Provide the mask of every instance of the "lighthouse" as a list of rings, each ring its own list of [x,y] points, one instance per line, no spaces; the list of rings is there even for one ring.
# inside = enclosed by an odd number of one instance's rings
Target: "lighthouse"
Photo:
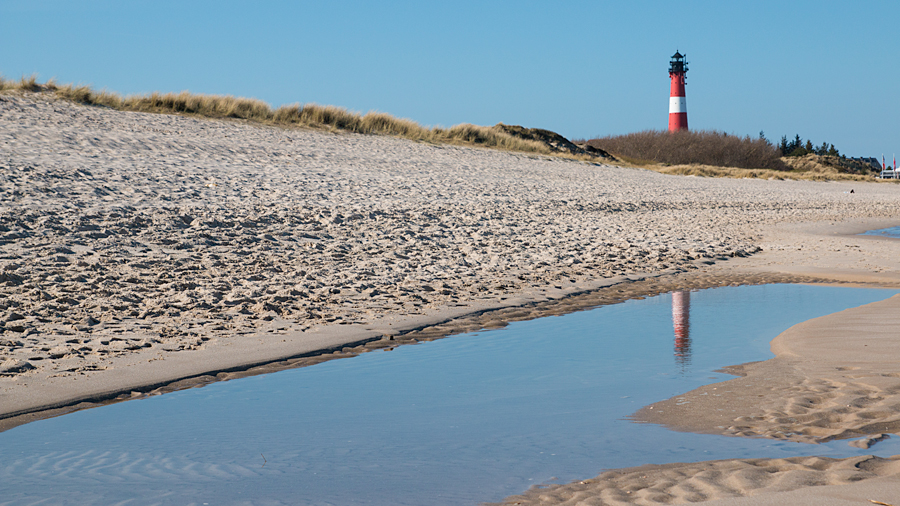
[[[670,62],[669,73],[671,84],[670,89],[669,120],[668,131],[673,132],[684,130],[688,130],[685,89],[685,85],[686,79],[685,75],[688,70],[687,62],[684,56],[677,51],[672,57]]]

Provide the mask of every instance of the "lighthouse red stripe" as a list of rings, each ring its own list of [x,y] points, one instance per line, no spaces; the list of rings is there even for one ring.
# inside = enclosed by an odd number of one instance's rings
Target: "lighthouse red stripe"
[[[685,97],[685,78],[684,74],[671,74],[671,80],[670,97]]]
[[[668,131],[688,130],[687,114],[686,112],[682,112],[678,113],[669,113],[669,120]]]

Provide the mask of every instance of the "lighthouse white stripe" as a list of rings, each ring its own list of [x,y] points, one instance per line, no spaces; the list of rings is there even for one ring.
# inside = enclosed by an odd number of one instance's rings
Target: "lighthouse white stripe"
[[[686,97],[670,97],[669,113],[687,113],[686,104]]]

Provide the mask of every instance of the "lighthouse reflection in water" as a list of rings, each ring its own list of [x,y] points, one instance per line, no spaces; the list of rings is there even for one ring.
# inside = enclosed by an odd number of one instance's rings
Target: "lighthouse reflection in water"
[[[674,349],[674,353],[676,362],[683,366],[689,365],[691,357],[690,324],[690,291],[677,291],[672,293],[672,316],[675,336]]]

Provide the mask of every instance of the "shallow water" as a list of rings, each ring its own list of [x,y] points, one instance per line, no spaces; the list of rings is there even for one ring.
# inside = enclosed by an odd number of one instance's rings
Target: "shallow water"
[[[659,296],[562,316],[515,323],[504,329],[480,332],[361,356],[93,409],[25,425],[0,434],[0,503],[37,501],[106,504],[137,497],[139,503],[184,504],[472,504],[522,492],[532,484],[592,477],[605,469],[653,463],[747,457],[890,455],[900,453],[900,437],[861,451],[843,441],[814,445],[672,432],[656,425],[630,423],[624,418],[645,405],[730,376],[713,372],[722,366],[770,358],[769,341],[786,328],[801,321],[889,297],[897,291],[796,285],[768,285],[724,288]]]
[[[874,235],[885,236],[895,238],[900,238],[900,226],[896,227],[891,227],[883,229],[870,230],[865,232],[859,235]]]

